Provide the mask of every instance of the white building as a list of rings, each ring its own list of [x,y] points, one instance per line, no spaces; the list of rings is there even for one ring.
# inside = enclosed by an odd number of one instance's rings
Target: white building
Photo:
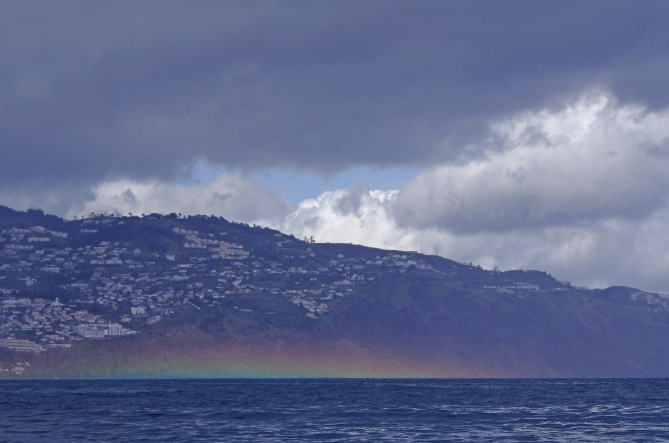
[[[74,331],[77,334],[87,338],[101,338],[107,336],[118,336],[135,334],[137,331],[123,328],[120,324],[113,323],[109,323],[104,325],[98,324],[81,324],[76,327]]]

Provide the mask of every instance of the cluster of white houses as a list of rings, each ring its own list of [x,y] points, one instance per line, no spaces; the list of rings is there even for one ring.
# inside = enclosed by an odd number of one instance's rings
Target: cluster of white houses
[[[0,346],[22,351],[39,351],[44,349],[30,341],[15,339],[14,334],[20,332],[24,333],[28,332],[33,334],[43,342],[45,347],[53,347],[55,342],[77,340],[77,336],[87,338],[96,338],[108,336],[128,335],[136,332],[115,323],[105,322],[99,315],[93,314],[81,309],[77,310],[60,303],[57,297],[53,302],[44,299],[16,298],[9,298],[3,299],[0,305],[0,318],[4,318],[0,324],[0,332],[10,335],[0,342]]]
[[[186,235],[185,240],[187,240],[183,245],[184,248],[195,249],[207,249],[215,254],[210,257],[213,259],[245,259],[249,257],[249,252],[243,250],[243,245],[240,245],[226,242],[221,240],[201,238],[198,237],[198,231],[194,231],[177,228],[173,228],[173,231],[178,234]],[[219,235],[226,235],[226,233],[222,233]]]

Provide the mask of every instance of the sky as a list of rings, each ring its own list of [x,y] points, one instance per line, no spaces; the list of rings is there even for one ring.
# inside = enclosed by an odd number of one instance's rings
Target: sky
[[[19,209],[34,207],[68,218],[94,213],[137,214],[154,212],[217,215],[327,242],[349,242],[390,249],[422,251],[493,269],[539,269],[580,286],[626,285],[669,294],[669,56],[668,1],[393,1],[118,1],[114,2],[21,0],[0,2],[0,204]]]

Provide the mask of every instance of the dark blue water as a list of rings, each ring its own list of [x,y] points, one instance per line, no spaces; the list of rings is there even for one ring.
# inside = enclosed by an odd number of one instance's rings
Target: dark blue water
[[[230,380],[0,381],[0,442],[10,442],[472,442],[636,442],[669,441],[669,380]]]

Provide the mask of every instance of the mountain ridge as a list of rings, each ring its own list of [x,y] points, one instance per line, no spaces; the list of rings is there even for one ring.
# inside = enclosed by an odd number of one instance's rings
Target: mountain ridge
[[[357,245],[307,242],[268,228],[255,227],[212,216],[151,215],[119,217],[92,214],[86,219],[67,221],[39,210],[17,211],[0,205],[0,300],[0,377],[250,377],[299,376],[426,377],[518,377],[669,376],[669,309],[666,296],[618,286],[600,290],[573,287],[541,271],[490,271],[444,258],[412,252],[384,250]]]

